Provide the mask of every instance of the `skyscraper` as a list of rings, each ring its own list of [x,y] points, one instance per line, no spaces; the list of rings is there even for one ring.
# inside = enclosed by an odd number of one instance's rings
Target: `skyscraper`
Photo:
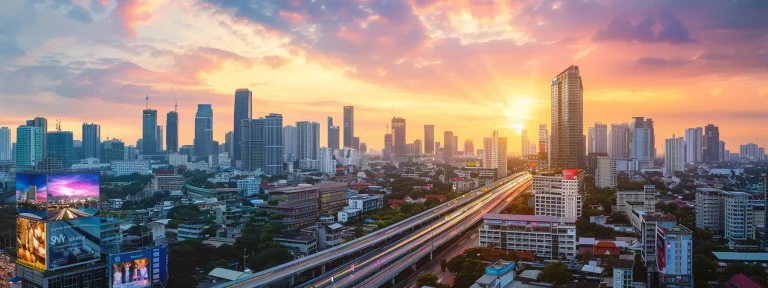
[[[115,161],[120,161],[125,160],[125,153],[126,149],[125,144],[121,141],[117,139],[110,139],[101,143],[101,159],[100,159],[102,163],[109,163]]]
[[[443,141],[445,145],[443,149],[443,159],[446,163],[452,160],[454,156],[453,151],[454,151],[453,146],[453,138],[454,136],[452,131],[444,131],[444,137]]]
[[[578,66],[572,65],[552,79],[551,86],[551,124],[552,134],[550,139],[551,167],[566,168],[580,168],[584,166],[583,144],[583,86]]]
[[[171,111],[167,113],[166,125],[165,130],[166,138],[165,142],[166,149],[171,153],[178,152],[179,147],[178,132],[178,113],[175,111]]]
[[[493,131],[491,137],[484,138],[483,145],[483,168],[489,168],[496,169],[497,173],[496,177],[499,178],[506,177],[507,173],[507,139],[504,137],[499,137],[498,131]]]
[[[344,136],[343,142],[344,147],[351,147],[352,145],[353,137],[355,136],[354,131],[354,106],[344,106],[343,110],[344,114],[343,117],[344,117],[343,121],[344,131],[343,130]]]
[[[43,159],[43,138],[45,138],[43,131],[44,128],[32,126],[18,126],[16,133],[16,167],[23,167],[34,166],[39,161]]]
[[[157,147],[157,151],[163,151],[164,149],[164,139],[163,126],[159,125],[157,127],[156,137],[157,141],[156,140]]]
[[[528,138],[528,131],[524,129],[523,129],[521,133],[521,156],[525,159],[530,153],[530,141]]]
[[[82,123],[82,134],[83,158],[94,158],[101,159],[101,146],[100,129],[100,125],[91,123],[92,124]]]
[[[265,166],[264,173],[267,175],[279,175],[283,174],[283,118],[281,114],[271,113],[265,117],[265,122],[264,129],[265,135],[264,139],[265,145],[265,151],[264,155],[265,161]]]
[[[308,121],[300,121],[296,122],[297,134],[297,160],[304,160],[306,159],[317,160],[317,152],[319,147],[320,131],[320,123]]]
[[[12,152],[12,138],[11,130],[7,127],[0,127],[0,161],[7,161],[13,159]]]
[[[718,161],[722,162],[726,162],[727,157],[725,155],[726,151],[725,146],[726,143],[723,141],[719,141],[718,152]]]
[[[590,128],[591,134],[589,141],[589,153],[608,153],[608,129],[606,124],[602,124],[601,122],[596,122],[594,126]]]
[[[35,117],[34,119],[26,121],[26,126],[38,127],[42,129],[42,158],[46,158],[47,148],[47,139],[46,135],[48,131],[47,119],[42,117]],[[39,159],[37,160],[41,160],[43,159]]]
[[[702,155],[703,149],[702,145],[703,135],[703,130],[700,126],[695,128],[690,128],[686,129],[685,137],[686,145],[686,159],[687,163],[698,163],[702,162]]]
[[[703,161],[708,163],[715,162],[719,162],[719,147],[720,143],[719,132],[719,128],[713,124],[708,124],[704,129],[704,136],[702,141],[703,151]]]
[[[151,109],[144,109],[143,112],[142,139],[142,146],[140,147],[142,155],[154,155],[156,151],[157,145],[156,140],[157,134],[157,110]]]
[[[393,146],[392,137],[392,133],[388,133],[384,135],[384,146],[382,155],[383,159],[383,160],[388,161],[391,159]]]
[[[549,168],[549,149],[550,151],[549,140],[550,136],[549,136],[546,124],[539,124],[539,148],[538,146],[539,153],[539,168]],[[482,156],[481,154],[477,156]]]
[[[242,129],[238,129],[242,124],[242,120],[252,118],[252,92],[247,89],[237,89],[235,93],[234,116],[234,135],[233,139],[235,148],[234,159],[241,160],[241,154],[240,144],[242,140]]]
[[[435,153],[434,148],[434,125],[424,125],[424,134],[425,132],[424,141],[424,153],[427,154],[433,154]]]
[[[665,157],[664,172],[664,176],[674,176],[674,172],[684,171],[685,157],[686,144],[684,138],[679,136],[677,139],[673,133],[672,138],[670,138],[665,140],[665,152],[664,159]]]
[[[413,143],[414,145],[414,154],[415,154],[419,155],[423,153],[422,146],[422,141],[419,139],[415,139]],[[362,150],[362,147],[361,148]]]
[[[297,131],[295,126],[288,125],[283,128],[283,142],[284,148],[283,152],[284,156],[284,162],[294,162],[298,159],[296,158],[297,148]]]
[[[265,168],[265,147],[264,130],[265,120],[262,118],[258,119],[243,119],[241,123],[242,134],[241,145],[242,166],[245,170],[252,171]]]
[[[332,117],[328,117],[328,123],[327,127],[328,131],[328,141],[327,147],[332,151],[338,150],[340,147],[339,148],[340,135],[339,126],[334,126],[333,123],[333,119]]]
[[[644,119],[644,117],[633,117],[632,130],[631,154],[631,158],[636,159],[639,167],[634,167],[637,169],[642,169],[650,167],[652,165],[655,154],[655,143],[654,139],[655,137],[652,119]]]
[[[48,144],[47,149],[48,149],[47,158],[60,160],[64,168],[69,168],[73,165],[74,156],[73,133],[70,131],[53,131],[46,134]]]
[[[233,131],[229,131],[225,133],[225,141],[224,143],[225,147],[225,151],[227,154],[229,159],[233,159],[234,155],[234,141],[233,136],[234,138],[234,133]]]
[[[470,156],[474,155],[474,146],[473,141],[468,139],[469,140],[465,140],[464,145],[464,156]]]
[[[611,124],[611,128],[609,136],[610,140],[608,151],[610,157],[613,158],[625,159],[630,158],[631,154],[630,152],[630,148],[632,137],[631,131],[630,127],[628,123]]]
[[[359,137],[353,137],[352,145],[351,147],[359,152],[360,148],[359,149],[360,144],[360,140]]]
[[[458,136],[454,134],[453,139],[453,154],[454,156],[458,155],[459,147],[459,143]]]
[[[202,159],[207,159],[209,155],[214,154],[213,139],[213,113],[211,104],[198,104],[195,120],[194,156],[198,157]]]
[[[406,120],[402,118],[398,117],[393,117],[391,123],[393,139],[393,155],[399,156],[400,155],[406,155]]]

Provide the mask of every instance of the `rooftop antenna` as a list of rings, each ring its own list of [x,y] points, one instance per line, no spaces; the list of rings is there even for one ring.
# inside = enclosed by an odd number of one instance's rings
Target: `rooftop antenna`
[[[57,132],[61,132],[62,131],[61,128],[61,119],[57,119],[56,122],[56,130]]]
[[[149,98],[147,94],[145,99],[146,103],[146,110],[148,110],[148,104]]]
[[[175,92],[173,87],[171,87],[172,89],[172,93],[175,104],[174,112],[177,112],[178,104],[178,103],[175,97]]]

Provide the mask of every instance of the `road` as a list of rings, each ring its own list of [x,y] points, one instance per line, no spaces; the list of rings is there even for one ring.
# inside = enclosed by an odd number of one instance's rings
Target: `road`
[[[485,199],[488,193],[483,193],[483,190],[490,190],[521,177],[530,177],[525,171],[508,177],[493,184],[474,190],[452,201],[440,205],[432,209],[404,220],[395,225],[381,229],[362,237],[333,248],[265,270],[246,278],[216,286],[217,288],[244,287],[257,287],[291,277],[296,274],[325,264],[340,258],[357,252],[363,249],[385,241],[401,233],[406,232],[423,223],[438,217],[442,214],[446,213],[457,206],[461,206],[476,199]],[[446,217],[438,221],[445,221]]]
[[[57,210],[52,210],[48,212],[48,220],[52,220],[56,221],[59,220],[63,220],[74,219],[84,217],[89,217],[93,215],[78,210],[73,208],[64,208]]]
[[[312,280],[312,287],[347,287],[360,284],[364,287],[378,287],[400,271],[406,268],[436,247],[447,241],[456,237],[482,219],[482,215],[489,212],[504,201],[508,201],[509,197],[522,191],[519,187],[530,182],[530,175],[506,184],[496,191],[487,192],[480,198],[466,207],[450,214],[422,230],[401,240],[396,244],[363,261],[357,262],[331,275],[327,274]],[[498,197],[501,192],[504,197]],[[410,253],[414,250],[418,253]]]

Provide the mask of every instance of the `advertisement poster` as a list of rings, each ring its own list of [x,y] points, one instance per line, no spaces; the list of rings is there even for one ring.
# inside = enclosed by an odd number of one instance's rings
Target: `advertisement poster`
[[[52,270],[90,262],[98,261],[100,258],[100,219],[97,217],[86,218],[58,221],[48,223],[48,270]]]
[[[168,278],[168,271],[167,267],[168,261],[168,244],[163,244],[162,246],[158,246],[153,248],[152,271],[153,274],[152,279],[153,283],[166,283]]]
[[[110,273],[112,288],[142,288],[151,286],[150,279],[149,268],[151,253],[150,249],[141,250],[133,252],[114,255],[110,255]]]
[[[43,219],[46,217],[47,179],[46,175],[32,174],[16,174],[16,193],[17,213],[21,216],[34,219]]]
[[[17,263],[29,267],[39,270],[44,271],[46,267],[47,252],[46,247],[46,225],[44,222],[32,220],[20,217],[17,217],[17,225],[16,230],[17,242],[17,252],[18,254]]]
[[[578,169],[563,169],[562,172],[564,181],[565,180],[574,180],[577,178],[578,174]]]
[[[98,215],[99,207],[100,177],[98,173],[88,173],[84,174],[66,174],[52,175],[48,176],[48,182],[47,189],[48,193],[47,200],[47,208],[48,210],[46,219],[50,221],[67,220],[93,216]]]
[[[657,245],[656,249],[657,265],[659,271],[664,273],[665,272],[666,264],[666,248],[667,248],[663,237],[657,237]]]

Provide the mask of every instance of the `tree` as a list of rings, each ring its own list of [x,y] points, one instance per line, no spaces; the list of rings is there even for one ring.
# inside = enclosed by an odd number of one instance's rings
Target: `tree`
[[[470,287],[476,280],[484,275],[486,266],[484,262],[476,260],[464,255],[460,255],[451,259],[447,264],[448,269],[455,277],[454,287]]]
[[[574,275],[570,272],[565,264],[561,262],[554,262],[545,266],[545,267],[542,271],[537,278],[537,281],[546,282],[546,283],[563,284],[572,281]]]
[[[608,256],[605,260],[605,271],[607,275],[613,275],[613,267],[616,261],[616,259],[612,256]]]
[[[423,273],[418,276],[416,285],[417,287],[428,286],[435,287],[439,278],[438,276],[431,273]]]
[[[364,231],[362,227],[361,226],[357,226],[356,228],[355,226],[355,238],[359,238],[363,236],[364,235]]]
[[[440,263],[441,271],[444,272],[447,270],[447,265],[448,261],[446,259],[442,258],[441,260],[440,258]]]

